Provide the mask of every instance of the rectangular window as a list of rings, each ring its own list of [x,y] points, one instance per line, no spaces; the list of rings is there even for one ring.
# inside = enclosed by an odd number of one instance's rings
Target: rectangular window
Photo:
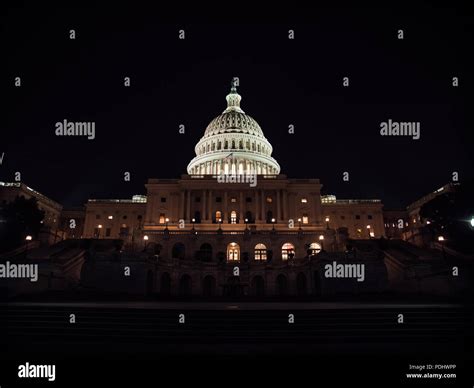
[[[96,219],[100,219],[101,217],[98,213],[96,216]]]
[[[309,223],[309,219],[307,214],[303,214],[302,220],[303,224],[307,224]]]
[[[110,237],[111,233],[111,228],[106,228],[106,237]]]
[[[159,223],[162,224],[166,223],[165,222],[165,215],[164,213],[160,213],[159,219]]]
[[[373,217],[372,216],[372,215],[369,215],[367,216],[370,221]]]
[[[99,228],[94,228],[94,238],[98,238],[99,236]]]
[[[356,215],[355,218],[359,220],[360,219],[360,215]]]
[[[252,202],[252,198],[250,197],[246,197],[246,201],[247,203],[251,203]]]
[[[166,202],[166,197],[161,197],[161,202],[164,203]]]
[[[222,198],[220,197],[216,197],[216,202],[220,203],[221,201],[222,203]]]

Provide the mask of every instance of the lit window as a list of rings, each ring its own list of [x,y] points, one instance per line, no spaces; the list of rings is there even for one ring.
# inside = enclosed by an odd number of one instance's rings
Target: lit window
[[[231,214],[231,224],[236,224],[237,222],[237,215],[236,211],[232,211]]]
[[[113,218],[112,214],[111,216],[110,214],[108,217],[109,220],[112,220]]]
[[[267,252],[266,247],[265,245],[260,243],[255,246],[255,260],[260,261],[266,261],[267,259]]]
[[[290,243],[285,243],[282,247],[282,260],[286,260],[291,259],[294,257],[295,253],[294,249],[294,245]]]
[[[273,199],[272,201],[272,197],[267,197],[266,200],[267,203],[272,203]]]
[[[228,261],[232,262],[236,262],[240,261],[240,248],[238,244],[234,242],[232,243],[230,243],[227,248],[227,257]]]
[[[302,198],[301,201],[301,203],[307,203],[307,198]]]
[[[231,200],[232,203],[236,203],[237,201],[235,197],[232,197]]]
[[[317,243],[313,242],[314,243],[311,243],[309,247],[311,255],[315,255],[319,253],[321,250],[321,245]]]
[[[216,211],[215,214],[215,220],[216,222],[220,222],[222,219],[222,215],[221,211]]]
[[[307,214],[304,214],[302,218],[302,220],[303,224],[307,224],[309,223],[309,219]]]
[[[164,213],[160,213],[159,219],[159,223],[162,224],[166,223],[165,222],[165,215]]]

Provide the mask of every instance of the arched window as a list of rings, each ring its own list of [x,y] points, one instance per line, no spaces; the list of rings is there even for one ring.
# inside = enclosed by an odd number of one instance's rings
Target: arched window
[[[172,258],[184,259],[185,257],[185,247],[183,243],[176,243],[173,245],[172,252]]]
[[[289,243],[285,243],[282,247],[282,260],[286,260],[291,259],[294,257],[295,253],[295,249],[293,244]]]
[[[236,148],[235,144],[235,140],[232,140],[232,149],[235,149]]]
[[[215,221],[216,223],[220,223],[222,220],[222,215],[221,211],[216,211],[215,214]]]
[[[238,244],[234,242],[231,243],[227,245],[227,260],[230,262],[236,262],[240,261],[240,248]]]
[[[217,150],[220,150],[222,145],[220,140],[219,142],[218,140],[217,146]]]
[[[224,145],[224,149],[228,149],[228,142],[229,141],[225,140]]]
[[[262,261],[266,261],[267,259],[267,252],[266,247],[264,244],[260,243],[255,246],[255,260]]]
[[[318,243],[314,242],[310,244],[309,248],[310,252],[309,251],[310,255],[314,255],[318,254],[321,250],[321,245]]]
[[[202,261],[207,262],[211,262],[212,260],[212,247],[210,244],[206,243],[205,243],[201,245],[199,252],[198,258]]]
[[[239,149],[243,149],[243,142],[241,139],[239,142]]]
[[[236,224],[237,222],[237,212],[235,211],[231,211],[231,215],[230,222],[232,224]]]

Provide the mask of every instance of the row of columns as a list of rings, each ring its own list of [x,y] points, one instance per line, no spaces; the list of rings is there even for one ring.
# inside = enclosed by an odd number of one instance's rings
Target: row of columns
[[[201,189],[203,190],[182,190],[180,196],[180,208],[179,212],[180,218],[190,221],[194,216],[191,212],[191,201],[192,193],[200,195],[201,201],[201,206],[200,210],[201,216],[201,220],[212,220],[213,216],[213,190]],[[253,199],[254,203],[253,208],[253,212],[256,220],[266,221],[266,196],[271,195],[275,201],[275,190],[267,190],[262,189],[255,190]],[[276,189],[276,213],[272,216],[278,221],[286,220],[289,216],[288,211],[288,194],[286,190],[282,189]],[[222,217],[223,221],[227,220],[229,215],[228,210],[228,192],[224,190],[223,197],[223,203],[220,209],[215,209],[223,212]],[[240,190],[238,199],[239,201],[238,205],[240,220],[245,219],[244,192]],[[237,210],[236,207],[230,210]]]
[[[276,174],[276,169],[265,163],[256,161],[251,161],[247,159],[233,159],[227,160],[223,159],[210,161],[203,163],[192,168],[192,174],[203,175],[218,174],[222,172],[226,174],[249,174],[253,173],[260,174]]]

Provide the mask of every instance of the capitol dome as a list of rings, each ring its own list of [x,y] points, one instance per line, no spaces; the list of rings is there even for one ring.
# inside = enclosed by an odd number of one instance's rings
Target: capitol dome
[[[278,175],[281,167],[271,155],[273,150],[272,146],[265,137],[262,130],[257,122],[240,108],[241,96],[237,93],[235,81],[230,92],[226,97],[227,107],[222,114],[213,119],[207,127],[204,134],[195,147],[196,156],[189,164],[187,168],[188,174],[193,175],[245,174]]]

